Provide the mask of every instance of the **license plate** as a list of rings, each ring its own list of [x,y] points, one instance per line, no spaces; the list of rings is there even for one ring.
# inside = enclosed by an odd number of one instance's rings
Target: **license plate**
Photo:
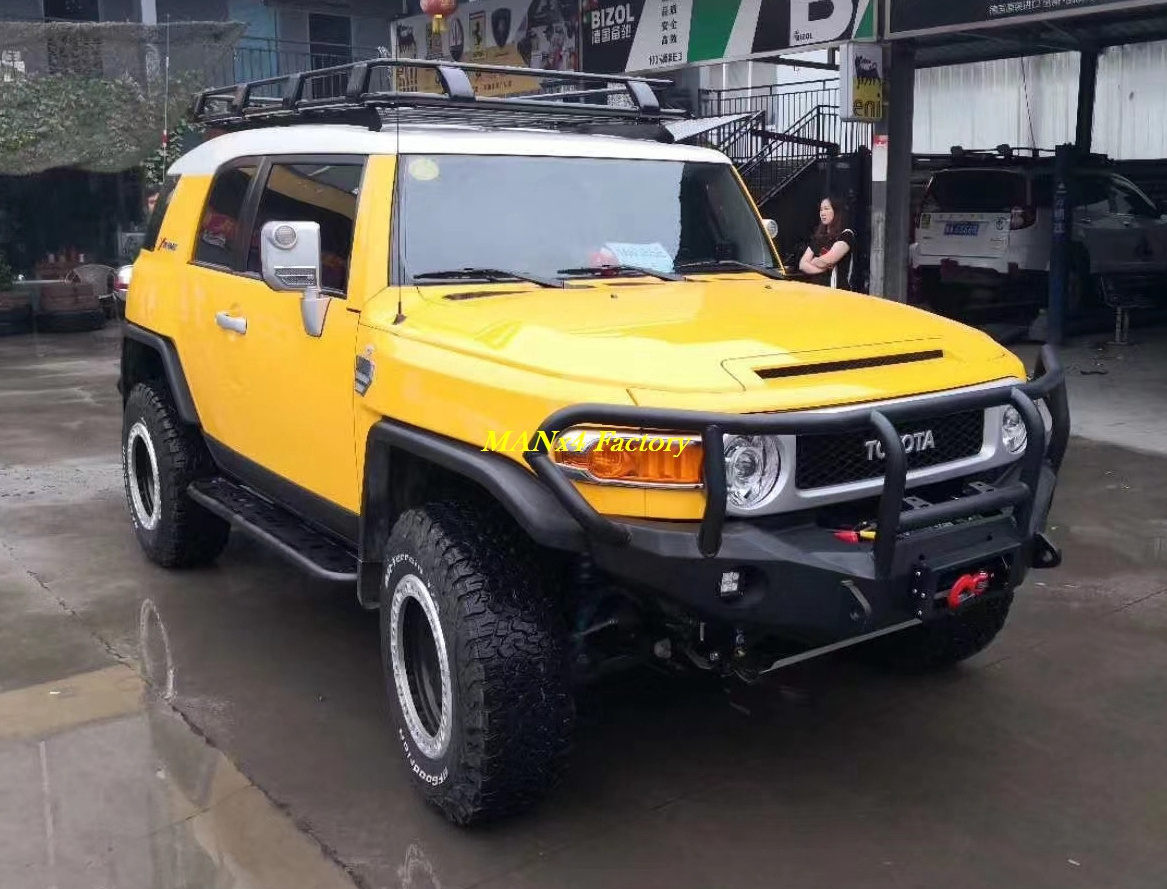
[[[945,224],[945,236],[976,236],[979,232],[979,223],[975,222],[950,222]]]

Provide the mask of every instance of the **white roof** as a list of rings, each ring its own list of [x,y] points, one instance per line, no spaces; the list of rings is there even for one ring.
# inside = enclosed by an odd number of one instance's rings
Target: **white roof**
[[[273,154],[479,154],[665,160],[730,164],[729,159],[720,152],[694,146],[615,136],[585,135],[534,129],[493,129],[464,126],[433,125],[396,128],[391,122],[379,132],[352,125],[311,124],[269,127],[224,134],[197,146],[174,163],[168,171],[173,175],[210,175],[224,163],[239,157]]]

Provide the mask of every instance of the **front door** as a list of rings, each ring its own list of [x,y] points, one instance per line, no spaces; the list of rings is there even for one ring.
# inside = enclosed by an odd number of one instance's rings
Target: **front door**
[[[236,396],[228,407],[230,439],[219,443],[229,450],[224,461],[244,480],[309,518],[345,534],[353,530],[359,510],[356,454],[354,444],[354,366],[359,312],[346,305],[349,269],[364,158],[349,155],[330,158],[270,158],[263,161],[243,215],[237,249],[235,284],[214,309],[221,328],[221,344],[216,351]],[[268,221],[310,221],[321,225],[321,290],[333,298],[321,337],[312,337],[304,330],[298,293],[273,291],[262,279],[259,248],[261,227]]]

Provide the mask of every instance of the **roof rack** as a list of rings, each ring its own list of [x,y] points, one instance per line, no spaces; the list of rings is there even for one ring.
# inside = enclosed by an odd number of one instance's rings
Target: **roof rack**
[[[475,123],[491,127],[566,127],[593,132],[612,132],[673,141],[663,122],[691,117],[684,109],[666,107],[658,92],[674,86],[670,80],[431,60],[377,58],[205,90],[195,95],[191,113],[194,121],[223,130],[308,123],[355,123],[379,131],[385,121],[381,111],[394,109],[403,123]],[[470,78],[474,74],[513,76],[538,80],[541,89],[538,93],[501,97],[477,96]],[[396,89],[402,72],[431,72],[441,92],[403,91]],[[382,71],[388,88],[373,90],[375,73]]]

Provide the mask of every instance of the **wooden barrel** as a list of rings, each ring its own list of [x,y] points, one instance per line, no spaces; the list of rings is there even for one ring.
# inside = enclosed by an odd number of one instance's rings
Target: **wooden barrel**
[[[36,319],[37,329],[51,332],[72,332],[98,329],[104,326],[106,318],[93,285],[63,281],[54,281],[41,286]]]

